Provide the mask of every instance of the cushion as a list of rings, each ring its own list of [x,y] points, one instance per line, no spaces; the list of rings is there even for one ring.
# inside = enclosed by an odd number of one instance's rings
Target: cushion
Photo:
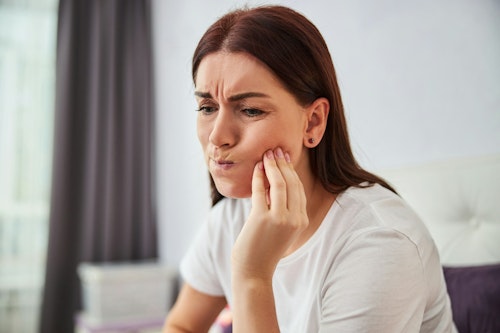
[[[457,267],[443,267],[444,274],[451,303],[455,325],[460,333],[477,333],[500,332],[500,264],[491,264],[493,265]]]

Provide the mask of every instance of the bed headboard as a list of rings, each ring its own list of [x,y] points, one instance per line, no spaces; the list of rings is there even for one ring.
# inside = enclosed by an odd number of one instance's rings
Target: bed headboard
[[[413,167],[382,171],[378,173],[388,180],[421,217],[431,233],[438,248],[449,295],[455,324],[459,332],[473,333],[486,332],[500,332],[500,256],[500,155],[495,155],[442,161]]]
[[[416,211],[425,222],[434,238],[440,253],[441,261],[444,266],[468,266],[500,263],[500,155],[485,156],[457,159],[431,163],[424,165],[383,171],[378,173],[388,180]]]

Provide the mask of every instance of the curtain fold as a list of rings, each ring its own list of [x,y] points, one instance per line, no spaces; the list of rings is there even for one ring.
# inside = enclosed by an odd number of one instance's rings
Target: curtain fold
[[[41,333],[74,332],[74,317],[80,306],[80,286],[76,268],[80,262],[130,261],[157,258],[157,243],[153,180],[154,174],[152,62],[150,0],[61,0],[59,6],[56,82],[56,107],[53,172],[47,263],[40,326]]]

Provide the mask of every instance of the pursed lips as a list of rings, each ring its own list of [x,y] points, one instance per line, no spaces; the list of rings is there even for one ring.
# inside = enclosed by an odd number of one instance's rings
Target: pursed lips
[[[236,164],[233,161],[227,160],[210,158],[211,162],[217,167],[226,170],[230,168]]]

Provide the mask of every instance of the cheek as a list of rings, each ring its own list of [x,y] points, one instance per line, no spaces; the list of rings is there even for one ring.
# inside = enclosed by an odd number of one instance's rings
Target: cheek
[[[269,129],[266,140],[269,144],[267,145],[273,148],[280,147],[285,151],[289,153],[291,157],[297,157],[301,152],[303,148],[303,138],[302,134],[303,130],[303,123],[302,118],[298,117],[291,119],[282,119],[279,121],[279,125]]]
[[[273,131],[261,132],[250,139],[251,144],[247,145],[248,150],[256,161],[261,161],[266,151],[275,149],[279,147],[285,152],[287,152],[293,160],[300,157],[303,147],[302,138],[300,137],[282,135],[287,132],[286,130],[278,132],[275,130]],[[261,133],[267,133],[264,135]]]
[[[268,148],[273,149],[279,147],[285,152],[289,154],[292,160],[292,161],[296,159],[300,158],[303,148],[302,137],[296,136],[280,136],[278,137],[270,138]]]

